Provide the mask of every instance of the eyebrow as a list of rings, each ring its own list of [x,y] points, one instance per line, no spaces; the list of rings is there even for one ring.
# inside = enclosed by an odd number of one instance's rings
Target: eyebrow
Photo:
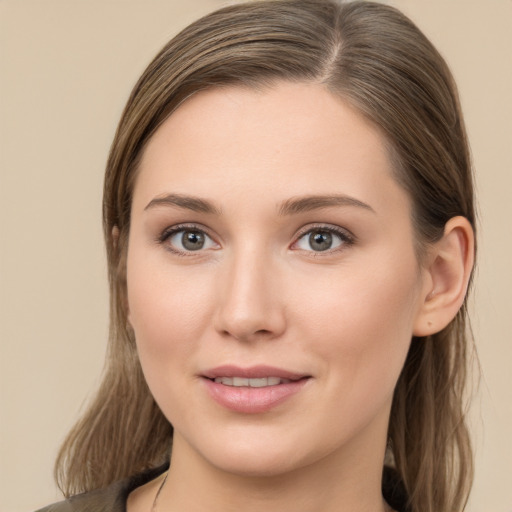
[[[350,196],[344,195],[312,195],[289,199],[283,202],[279,208],[279,215],[286,216],[324,208],[340,206],[348,206],[361,208],[376,213],[370,205]],[[221,215],[221,210],[215,206],[212,202],[198,197],[172,193],[152,199],[145,208],[146,210],[160,206],[167,206],[176,207],[202,213],[217,215]]]
[[[351,206],[361,208],[376,213],[374,209],[369,205],[355,198],[344,195],[312,195],[298,198],[292,198],[283,202],[279,210],[280,215],[290,215],[328,207],[339,206]]]
[[[207,200],[192,196],[177,194],[168,194],[166,195],[157,197],[151,200],[145,208],[145,211],[152,208],[160,206],[172,206],[190,210],[201,213],[220,215],[220,210],[211,202]]]

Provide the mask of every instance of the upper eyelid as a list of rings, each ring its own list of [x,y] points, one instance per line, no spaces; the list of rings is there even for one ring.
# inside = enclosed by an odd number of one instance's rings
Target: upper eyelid
[[[298,230],[296,235],[296,239],[300,238],[311,231],[318,230],[324,230],[343,235],[352,240],[356,242],[357,238],[351,231],[346,228],[334,224],[326,223],[311,223],[304,226]]]
[[[180,223],[175,225],[169,226],[162,230],[159,236],[160,239],[164,239],[170,235],[180,231],[193,230],[201,231],[207,235],[214,240],[214,236],[211,233],[210,229],[203,225],[198,223]]]

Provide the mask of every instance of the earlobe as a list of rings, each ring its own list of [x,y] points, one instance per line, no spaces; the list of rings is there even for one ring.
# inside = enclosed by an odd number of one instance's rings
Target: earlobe
[[[425,336],[437,333],[446,327],[456,315],[463,303],[467,290],[474,262],[474,233],[471,225],[465,217],[459,216],[451,219],[446,224],[443,237],[432,246],[426,271],[428,279],[425,280],[424,298],[416,318],[413,332],[414,336]]]

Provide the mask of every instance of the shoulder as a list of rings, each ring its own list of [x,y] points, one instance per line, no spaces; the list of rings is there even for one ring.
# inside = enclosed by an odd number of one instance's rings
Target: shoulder
[[[125,482],[119,482],[104,489],[96,490],[73,496],[65,500],[48,506],[41,509],[35,512],[125,512],[126,495],[126,487]]]
[[[69,512],[73,509],[71,509],[68,501],[61,501],[63,502],[56,503],[42,508],[37,510],[36,512]]]
[[[162,466],[144,472],[127,479],[119,481],[105,488],[95,490],[72,496],[63,501],[45,507],[35,512],[126,512],[126,502],[129,495],[132,491],[145,484],[167,470],[169,464],[167,463]]]

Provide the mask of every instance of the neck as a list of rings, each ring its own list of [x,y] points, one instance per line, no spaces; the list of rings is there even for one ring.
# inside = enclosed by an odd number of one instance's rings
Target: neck
[[[308,512],[312,510],[326,512],[383,512],[388,510],[381,493],[382,468],[384,455],[383,450],[372,451],[365,446],[371,457],[361,456],[360,450],[352,450],[354,454],[345,454],[342,458],[335,453],[306,466],[283,474],[261,475],[243,475],[230,473],[212,465],[199,454],[175,431],[172,458],[168,478],[159,498],[158,511],[175,512],[185,510],[189,512],[260,512],[264,510],[278,510],[282,512]]]

